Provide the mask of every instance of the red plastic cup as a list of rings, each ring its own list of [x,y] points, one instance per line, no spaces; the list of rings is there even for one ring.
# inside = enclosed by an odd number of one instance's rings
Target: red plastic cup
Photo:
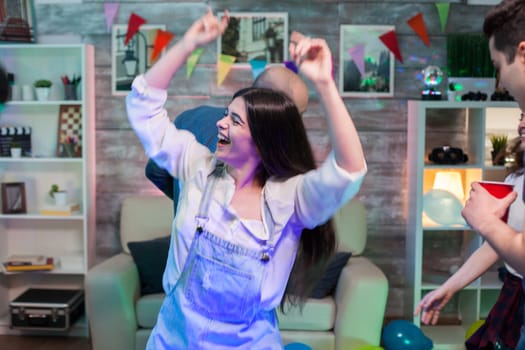
[[[514,185],[502,182],[492,181],[479,181],[480,185],[481,185],[492,195],[497,198],[503,198],[507,195],[513,191]],[[501,219],[505,222],[507,222],[509,212],[509,208],[507,210]]]

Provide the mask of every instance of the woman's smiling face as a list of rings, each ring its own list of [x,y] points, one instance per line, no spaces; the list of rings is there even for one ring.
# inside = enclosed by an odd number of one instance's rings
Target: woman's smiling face
[[[245,102],[242,97],[238,97],[233,100],[225,111],[224,117],[217,122],[218,132],[218,142],[215,154],[218,159],[235,168],[239,168],[243,166],[248,162],[255,161],[256,165],[260,162],[260,158],[250,132]]]

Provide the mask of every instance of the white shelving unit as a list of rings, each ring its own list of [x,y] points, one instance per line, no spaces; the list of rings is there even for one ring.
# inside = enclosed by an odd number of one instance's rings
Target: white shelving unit
[[[24,333],[10,329],[9,302],[28,288],[51,288],[82,289],[85,275],[93,261],[95,236],[95,117],[94,94],[94,46],[81,44],[63,45],[40,45],[12,44],[0,46],[0,55],[4,68],[15,75],[15,85],[31,85],[36,79],[50,79],[53,83],[49,101],[9,101],[0,116],[0,125],[31,126],[31,155],[20,158],[0,157],[0,183],[24,182],[26,195],[26,213],[16,214],[0,214],[0,263],[12,254],[42,254],[55,258],[56,268],[48,272],[0,272],[0,334]],[[81,154],[71,158],[57,156],[59,106],[80,105],[81,117]],[[80,204],[80,211],[70,216],[57,216],[41,215],[40,211],[44,205],[52,203],[48,192],[53,183],[68,191],[70,200]],[[78,88],[78,100],[65,100],[61,76],[74,74],[82,76]],[[67,335],[88,336],[87,321],[84,317],[73,326]]]
[[[413,313],[422,296],[435,289],[447,279],[454,268],[461,265],[482,242],[481,237],[463,222],[452,220],[448,222],[439,218],[444,212],[451,211],[452,216],[461,218],[460,213],[464,201],[468,196],[471,182],[478,180],[503,180],[505,175],[505,167],[492,165],[490,153],[491,149],[489,138],[495,134],[505,134],[509,136],[509,140],[517,136],[516,128],[520,112],[515,102],[486,102],[408,101],[407,183],[408,187],[407,240],[406,244],[407,284],[406,315],[434,341],[434,349],[464,349],[465,332],[476,320],[485,318],[496,300],[501,287],[496,270],[492,269],[457,294],[455,299],[449,302],[448,310],[443,310],[440,324],[433,326],[421,325],[419,317],[414,317]],[[432,208],[428,201],[432,200],[428,194],[433,188],[437,172],[450,172],[459,173],[464,196],[458,213],[445,197],[437,206],[442,212],[428,214],[424,209]],[[428,156],[434,147],[440,147],[445,145],[461,148],[468,155],[468,162],[455,165],[438,165],[428,161]],[[451,266],[440,266],[438,259],[450,262]]]

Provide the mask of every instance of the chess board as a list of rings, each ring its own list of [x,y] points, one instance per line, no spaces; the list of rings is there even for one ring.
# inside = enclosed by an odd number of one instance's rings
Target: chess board
[[[82,157],[82,122],[81,105],[61,105],[59,112],[58,131],[57,154],[58,157]],[[68,137],[74,137],[77,141],[75,147],[69,152],[67,152],[62,142]]]

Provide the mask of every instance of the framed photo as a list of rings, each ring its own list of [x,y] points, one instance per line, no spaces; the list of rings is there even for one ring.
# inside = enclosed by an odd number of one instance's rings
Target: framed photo
[[[76,157],[82,157],[82,114],[81,105],[60,105],[58,120],[57,146],[56,157],[67,157],[71,158]]]
[[[1,183],[2,199],[2,214],[17,214],[26,213],[26,207],[25,184],[22,182],[15,182],[11,183]]]
[[[131,85],[133,80],[136,76],[145,72],[154,63],[150,60],[154,45],[157,31],[166,29],[166,25],[141,25],[139,30],[128,42],[126,46],[124,43],[127,32],[127,25],[112,25],[112,95],[126,95],[131,89]]]
[[[268,64],[277,63],[281,63],[287,60],[288,44],[288,13],[261,13],[231,12],[229,24],[224,34],[218,38],[218,55],[223,54],[236,57],[235,65],[249,65],[249,61],[253,59],[266,61]],[[224,13],[219,13],[220,18]]]
[[[340,61],[339,88],[342,97],[392,97],[394,93],[394,56],[382,42],[379,38],[381,35],[394,29],[394,26],[354,25],[341,25],[340,30]]]
[[[34,43],[36,36],[34,5],[33,0],[0,0],[0,42],[17,42]]]

